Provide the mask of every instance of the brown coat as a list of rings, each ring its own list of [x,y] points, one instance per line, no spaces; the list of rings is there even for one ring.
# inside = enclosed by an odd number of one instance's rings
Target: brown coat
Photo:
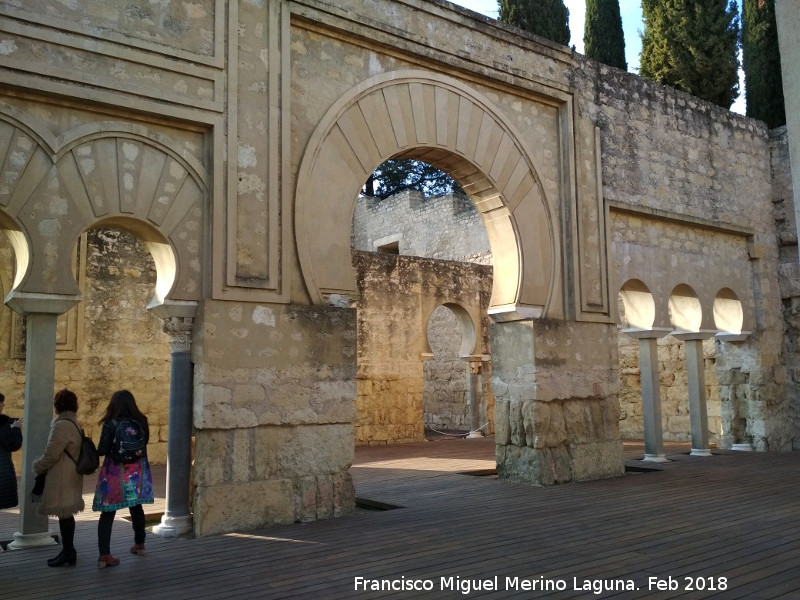
[[[77,427],[78,423],[75,412],[63,411],[53,421],[44,453],[33,464],[33,470],[36,475],[47,472],[45,486],[42,498],[37,510],[40,515],[50,515],[61,518],[68,517],[84,510],[84,501],[82,496],[83,476],[77,473],[74,462],[66,452],[76,459],[79,455],[81,443],[81,436]]]

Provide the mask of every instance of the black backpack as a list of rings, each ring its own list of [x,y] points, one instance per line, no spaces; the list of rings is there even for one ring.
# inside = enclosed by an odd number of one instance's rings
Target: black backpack
[[[140,423],[132,419],[127,419],[123,418],[116,423],[114,438],[112,445],[111,454],[112,459],[119,463],[132,463],[137,461],[144,457],[147,440],[145,429]]]

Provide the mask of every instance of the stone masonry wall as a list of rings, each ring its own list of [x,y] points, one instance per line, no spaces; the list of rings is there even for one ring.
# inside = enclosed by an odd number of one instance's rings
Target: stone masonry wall
[[[579,57],[581,68],[574,70],[574,82],[582,100],[577,106],[599,127],[602,151],[603,196],[606,202],[670,213],[675,220],[695,218],[750,229],[753,235],[737,251],[747,253],[739,269],[751,269],[752,310],[753,333],[748,341],[733,343],[723,342],[716,345],[716,365],[719,381],[723,430],[730,427],[737,395],[746,398],[746,439],[732,442],[751,441],[759,449],[786,449],[790,443],[783,357],[783,317],[779,291],[777,231],[772,205],[772,176],[769,135],[764,124],[735,114],[685,94]],[[667,239],[656,222],[643,227],[641,241],[624,249],[617,240],[611,240],[612,257],[641,255],[649,246],[668,253],[689,267],[683,274],[688,285],[699,286],[712,273],[704,272],[702,256],[708,249],[663,245]],[[743,389],[729,378],[736,372],[745,380]],[[619,270],[612,259],[612,286],[625,282],[613,280],[613,271]]]
[[[451,198],[434,199],[422,202],[418,192],[403,192],[380,202],[363,199],[357,204],[354,220],[354,246],[360,249],[371,249],[375,239],[397,239],[401,241],[399,250],[401,255],[412,254],[429,258],[435,253],[450,260],[492,262],[483,224],[478,213],[472,205],[462,208],[454,219]],[[669,335],[659,340],[659,350],[662,417],[665,441],[687,441],[690,435],[687,380],[683,344]],[[432,360],[425,363],[426,391],[424,401],[426,408],[426,423],[452,429],[469,428],[468,412],[458,413],[452,408],[458,405],[458,397],[466,395],[465,379],[458,375],[465,368],[456,361],[436,362]],[[620,334],[618,338],[621,385],[619,399],[621,412],[620,433],[625,439],[641,439],[643,434],[641,388],[638,361],[638,345],[635,339]],[[704,343],[706,368],[705,377],[711,443],[719,444],[721,434],[719,386],[715,369],[714,342],[710,340]],[[435,325],[431,332],[431,345],[444,349],[455,345],[452,325]],[[441,318],[452,324],[452,314]],[[486,385],[492,386],[489,378]]]
[[[349,471],[354,456],[353,433],[356,368],[355,310],[346,308],[210,301],[203,303],[193,346],[194,386],[195,465],[193,474],[195,511],[203,514],[202,522],[195,522],[196,535],[211,535],[236,529],[250,529],[272,524],[314,520],[348,514],[354,510],[354,487]]]
[[[423,365],[428,327],[424,320],[423,307],[439,305],[457,300],[482,308],[481,314],[485,316],[491,291],[491,269],[485,266],[367,252],[353,252],[353,263],[356,270],[361,297],[358,304],[358,387],[355,434],[357,444],[380,444],[419,440],[424,439],[423,420],[423,398],[426,381]],[[427,381],[428,386],[449,388],[443,399],[435,401],[429,398],[425,400],[425,412],[436,415],[436,422],[447,428],[461,423],[451,414],[469,415],[459,383],[465,380],[467,374],[462,370],[459,377],[457,361],[466,369],[467,362],[452,359],[435,369],[440,374]],[[479,339],[482,353],[488,353],[488,317],[484,317]],[[482,398],[483,415],[493,416],[493,400],[487,387]],[[485,366],[484,380],[488,380],[491,371]],[[461,409],[456,408],[461,397]]]
[[[399,241],[399,254],[404,255],[491,265],[488,237],[481,218],[469,198],[452,194],[442,197],[425,199],[421,193],[413,190],[406,190],[383,200],[361,197],[356,206],[353,222],[353,247],[359,250],[376,251],[378,246],[390,241]]]

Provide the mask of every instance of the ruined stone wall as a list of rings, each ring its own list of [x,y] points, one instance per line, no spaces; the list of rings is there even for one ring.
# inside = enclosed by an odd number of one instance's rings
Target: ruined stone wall
[[[442,197],[425,199],[419,191],[407,190],[385,199],[377,199],[362,197],[356,205],[353,222],[353,247],[359,250],[376,251],[380,245],[393,242],[399,242],[399,254],[403,255],[486,264],[491,264],[491,257],[486,229],[475,207],[467,197],[451,194]]]
[[[350,308],[266,305],[257,303],[206,301],[199,316],[198,343],[193,345],[194,377],[194,423],[196,435],[194,478],[194,506],[205,518],[194,526],[198,536],[245,528],[326,518],[350,513],[354,508],[354,487],[348,470],[353,460],[353,432],[356,371],[355,311]]]
[[[613,291],[624,283],[619,275],[632,272],[631,261],[638,264],[639,272],[657,274],[663,281],[685,282],[699,292],[719,275],[736,280],[745,315],[753,332],[747,341],[716,343],[715,361],[720,395],[722,429],[740,437],[726,443],[752,442],[757,449],[786,449],[790,444],[784,369],[782,362],[783,318],[779,292],[777,231],[772,205],[772,176],[769,133],[763,123],[745,118],[664,86],[659,86],[629,74],[582,59],[581,69],[575,70],[575,81],[585,102],[579,104],[600,130],[604,202],[611,208],[609,225]],[[703,327],[714,329],[713,315],[705,314]],[[743,431],[736,431],[735,422],[745,422]],[[671,262],[663,262],[664,255],[672,257]]]
[[[357,273],[361,297],[358,304],[358,387],[355,430],[356,444],[380,444],[419,440],[424,439],[423,395],[426,383],[423,362],[437,361],[436,357],[425,360],[428,347],[426,340],[428,325],[425,321],[425,310],[428,306],[435,314],[435,307],[445,303],[456,302],[482,309],[483,320],[478,339],[482,353],[488,353],[488,319],[485,315],[491,288],[490,269],[485,266],[366,252],[353,252],[353,263]],[[432,389],[451,386],[440,401],[425,399],[425,412],[437,415],[438,423],[450,427],[459,421],[452,414],[468,416],[461,382],[465,380],[465,371],[459,371],[458,362],[465,368],[467,363],[450,355],[432,369],[438,373],[426,382]],[[482,394],[482,415],[493,416],[493,401],[488,387]],[[487,366],[484,379],[489,380],[490,372]],[[457,326],[456,334],[461,337],[461,325]]]
[[[771,162],[773,177],[772,199],[777,229],[777,241],[780,259],[780,284],[785,330],[783,351],[786,368],[786,394],[789,401],[789,413],[793,434],[793,449],[800,449],[800,353],[798,349],[800,345],[800,266],[798,254],[798,245],[788,138],[786,126],[770,131]]]
[[[449,197],[423,202],[418,192],[403,192],[379,202],[363,199],[357,205],[354,220],[354,247],[369,250],[376,239],[400,239],[399,253],[432,258],[434,253],[449,260],[474,262],[492,260],[485,229],[478,212],[470,204],[455,214],[451,210],[453,203]],[[455,410],[467,393],[464,362],[457,359],[440,360],[436,356],[425,363],[425,389],[423,401],[426,408],[426,422],[438,428],[469,429],[469,413]],[[687,441],[690,435],[687,380],[683,343],[669,336],[658,340],[659,352],[662,419],[665,441]],[[619,397],[621,411],[620,432],[625,439],[640,439],[643,435],[641,386],[639,373],[637,340],[621,334],[618,338],[621,385]],[[719,444],[721,437],[719,386],[715,369],[715,353],[713,339],[704,343],[706,369],[705,378],[711,443]],[[459,341],[453,323],[454,317],[444,310],[438,313],[442,322],[432,320],[429,332],[431,346],[442,349],[457,347]]]

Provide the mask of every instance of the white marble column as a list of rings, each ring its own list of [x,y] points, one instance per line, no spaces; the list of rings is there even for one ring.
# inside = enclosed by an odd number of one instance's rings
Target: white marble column
[[[714,332],[690,332],[686,333],[672,333],[675,338],[684,341],[686,354],[686,362],[691,430],[691,456],[710,456],[711,452],[709,447],[707,406],[706,402],[704,373],[703,340],[713,336]]]
[[[663,430],[660,397],[659,370],[659,363],[657,349],[657,339],[664,337],[669,331],[665,329],[624,329],[623,333],[639,340],[639,358],[645,450],[645,455],[643,460],[651,462],[668,462],[663,447]]]
[[[20,496],[20,530],[14,533],[14,540],[8,545],[11,550],[53,544],[53,539],[48,526],[48,518],[37,514],[36,505],[31,502],[30,494],[34,481],[32,464],[43,452],[48,437],[53,414],[53,405],[57,332],[57,318],[79,302],[80,297],[43,294],[21,293],[12,292],[5,302],[12,310],[26,316],[26,342],[25,399]]]

